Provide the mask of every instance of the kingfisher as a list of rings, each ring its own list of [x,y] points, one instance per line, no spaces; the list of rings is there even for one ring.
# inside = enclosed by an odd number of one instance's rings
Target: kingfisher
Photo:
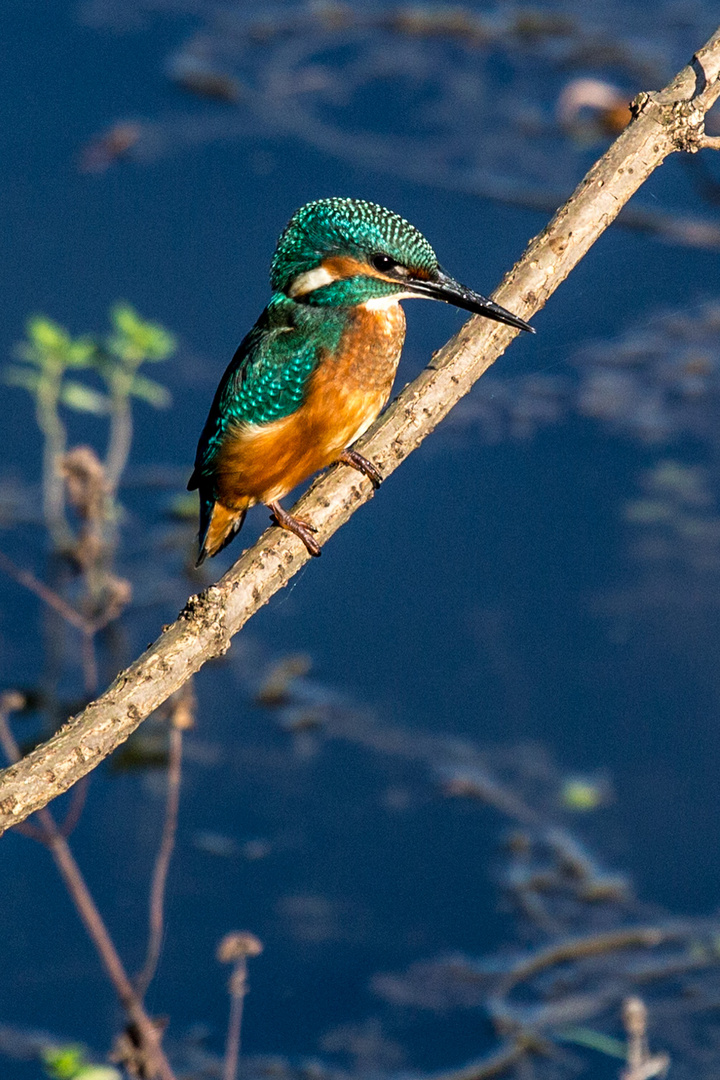
[[[351,448],[378,416],[390,397],[407,328],[400,301],[418,296],[437,300],[532,333],[531,325],[489,299],[465,287],[442,270],[430,244],[418,230],[398,214],[368,201],[336,197],[310,202],[295,212],[280,237],[271,263],[271,300],[238,348],[220,382],[198,444],[195,467],[187,489],[200,491],[199,565],[222,550],[240,530],[249,507],[262,502],[270,509],[274,523],[300,537],[312,557],[322,554],[310,523],[292,516],[279,501],[312,474],[337,461],[362,472],[376,488],[383,478],[373,463]]]

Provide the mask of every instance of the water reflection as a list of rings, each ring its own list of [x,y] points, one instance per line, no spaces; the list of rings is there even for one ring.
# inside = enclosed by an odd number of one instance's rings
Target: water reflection
[[[618,338],[584,345],[568,359],[568,373],[534,373],[509,379],[499,378],[492,372],[482,378],[470,397],[461,402],[446,422],[450,436],[472,432],[484,441],[497,442],[507,439],[530,438],[544,427],[565,421],[572,413],[599,421],[611,434],[633,438],[652,447],[691,436],[713,446],[717,440],[717,414],[720,401],[720,300],[710,300],[686,312],[655,313]]]
[[[91,142],[81,158],[87,168],[128,154],[143,162],[216,142],[251,138],[296,139],[329,155],[422,182],[554,210],[606,143],[629,121],[628,101],[641,89],[661,86],[714,27],[710,5],[662,2],[650,25],[629,5],[608,4],[589,15],[572,1],[489,12],[480,6],[386,5],[365,9],[339,3],[292,4],[255,14],[232,4],[207,4],[160,0],[90,0],[81,7],[81,20],[96,28],[129,29],[161,13],[194,18],[195,28],[165,62],[168,79],[209,103],[204,110],[178,108],[163,114],[123,120]],[[630,225],[672,235],[673,221],[663,222],[654,209],[647,209],[645,222],[634,210],[626,215]],[[699,243],[701,230],[693,235],[676,224],[674,242]],[[718,236],[712,228],[702,241],[717,246]]]

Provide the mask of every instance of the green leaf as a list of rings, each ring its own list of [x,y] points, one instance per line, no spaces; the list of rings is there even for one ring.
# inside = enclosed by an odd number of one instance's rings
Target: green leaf
[[[35,393],[40,382],[41,378],[40,373],[29,368],[24,368],[13,366],[9,366],[3,371],[2,378],[7,385],[21,387],[27,390],[31,393]]]
[[[626,1045],[621,1041],[596,1030],[585,1027],[578,1026],[576,1027],[569,1027],[556,1032],[556,1037],[563,1041],[587,1047],[614,1058],[625,1060],[626,1056]]]
[[[31,343],[44,353],[53,352],[61,354],[67,350],[71,341],[69,334],[63,327],[44,316],[37,315],[30,318],[27,324],[27,333]]]
[[[171,356],[177,350],[177,343],[175,337],[161,326],[156,324],[146,324],[150,332],[146,353],[146,359],[152,362],[156,362],[163,361]]]
[[[92,337],[86,336],[72,341],[67,351],[67,360],[68,366],[75,367],[87,367],[91,365],[98,351],[98,344]]]
[[[53,1080],[122,1080],[121,1073],[114,1067],[94,1064],[87,1061],[84,1049],[78,1045],[70,1044],[63,1046],[49,1048],[43,1052],[43,1061],[47,1075]]]
[[[174,337],[160,325],[144,321],[129,304],[120,302],[111,309],[111,319],[115,332],[109,338],[107,344],[109,349],[124,360],[137,364],[145,360],[154,362],[166,359],[176,350],[176,343]]]
[[[561,793],[561,801],[564,808],[576,812],[588,812],[597,809],[603,805],[605,793],[601,784],[588,778],[576,777],[570,777],[563,782]]]
[[[110,312],[111,320],[116,329],[128,337],[133,337],[141,326],[142,322],[132,306],[123,301],[119,301],[112,307]]]
[[[172,402],[172,398],[170,392],[161,384],[156,381],[140,375],[135,375],[131,387],[131,391],[132,395],[147,402],[157,408],[166,408],[170,406]]]
[[[63,383],[61,390],[60,399],[64,405],[77,411],[99,415],[107,415],[110,411],[110,403],[108,398],[101,393],[81,383],[69,380]]]
[[[27,339],[15,347],[16,354],[25,361],[41,368],[50,367],[54,373],[66,367],[87,367],[92,361],[92,357],[98,346],[96,341],[87,335],[74,340],[65,329],[44,316],[34,316],[27,322]]]
[[[43,1060],[47,1074],[54,1080],[75,1080],[79,1070],[85,1066],[85,1055],[83,1047],[75,1044],[62,1046],[49,1048],[43,1052]]]
[[[171,518],[181,521],[190,521],[194,522],[197,520],[199,508],[199,500],[197,492],[180,492],[171,499],[167,508],[167,513]]]

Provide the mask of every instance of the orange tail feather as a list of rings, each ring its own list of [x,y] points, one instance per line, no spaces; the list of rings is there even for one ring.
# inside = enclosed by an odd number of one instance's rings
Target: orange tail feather
[[[212,557],[219,553],[234,537],[242,526],[248,509],[229,509],[217,501],[213,507],[209,526],[203,543],[198,565],[207,557]]]

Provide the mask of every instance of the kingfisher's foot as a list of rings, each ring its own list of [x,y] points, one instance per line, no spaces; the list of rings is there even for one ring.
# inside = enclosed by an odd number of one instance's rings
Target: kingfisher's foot
[[[356,451],[347,449],[339,456],[338,461],[348,465],[353,468],[362,473],[369,479],[375,489],[379,488],[383,478],[374,464]]]
[[[296,518],[284,509],[278,501],[267,503],[268,508],[272,511],[271,518],[277,526],[293,533],[302,540],[311,556],[318,558],[321,554],[321,549],[311,534],[317,531],[312,525],[301,519]]]

